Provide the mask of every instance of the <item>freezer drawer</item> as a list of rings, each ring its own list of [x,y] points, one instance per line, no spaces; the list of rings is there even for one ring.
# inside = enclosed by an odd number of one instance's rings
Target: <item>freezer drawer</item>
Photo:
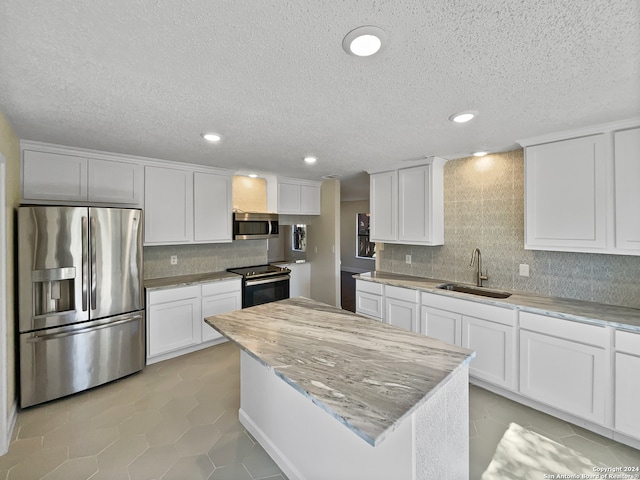
[[[102,320],[20,334],[20,403],[22,408],[45,402],[97,386],[141,370],[144,366],[145,354],[144,312],[136,312],[129,314],[121,315]]]

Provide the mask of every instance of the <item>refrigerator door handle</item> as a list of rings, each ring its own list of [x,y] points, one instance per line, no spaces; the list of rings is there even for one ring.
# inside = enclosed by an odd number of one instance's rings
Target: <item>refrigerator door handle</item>
[[[95,310],[97,301],[97,282],[96,259],[96,221],[95,217],[90,217],[90,230],[89,234],[90,244],[91,266],[90,268],[91,272],[91,310]]]
[[[135,314],[120,320],[114,321],[107,321],[97,325],[95,324],[81,328],[54,333],[46,334],[42,334],[38,332],[33,332],[30,337],[25,341],[28,343],[35,343],[41,341],[67,337],[74,335],[85,333],[115,326],[139,320],[143,317],[139,314]]]
[[[82,220],[82,271],[81,275],[82,277],[81,281],[82,285],[82,311],[87,311],[87,305],[88,301],[87,297],[88,291],[88,263],[87,240],[88,232],[87,217],[83,215]]]

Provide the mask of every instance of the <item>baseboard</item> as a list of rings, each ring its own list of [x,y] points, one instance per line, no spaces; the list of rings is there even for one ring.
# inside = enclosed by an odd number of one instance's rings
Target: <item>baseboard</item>
[[[4,451],[0,452],[0,456],[4,455],[8,452],[13,435],[14,429],[16,424],[18,412],[18,406],[17,401],[18,400],[14,399],[9,409],[7,420],[7,430],[5,433],[5,445],[6,447]]]
[[[302,475],[291,463],[283,453],[264,433],[251,419],[241,407],[239,410],[239,421],[245,428],[257,441],[285,474],[289,480],[307,480]]]

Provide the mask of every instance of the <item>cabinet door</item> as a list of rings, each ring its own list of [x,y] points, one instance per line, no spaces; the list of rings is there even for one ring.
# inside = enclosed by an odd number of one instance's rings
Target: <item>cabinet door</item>
[[[605,418],[605,396],[607,392],[607,382],[605,350],[600,348],[521,329],[520,334],[520,393],[534,399],[583,418],[603,425]]]
[[[290,298],[294,298],[299,296],[310,297],[310,263],[302,263],[300,264],[289,264],[285,266],[291,270],[290,279]]]
[[[300,202],[300,214],[309,214],[320,215],[321,211],[321,189],[319,186],[301,185]]]
[[[603,134],[528,147],[526,151],[525,168],[526,207],[526,224],[525,228],[526,248],[554,250],[577,251],[581,249],[602,249],[606,247],[606,190],[607,182],[606,159]]]
[[[194,172],[194,241],[199,242],[232,242],[232,237],[231,178],[224,175]]]
[[[404,329],[408,331],[418,332],[418,324],[417,320],[418,314],[418,305],[415,303],[405,301],[392,298],[386,298],[385,303],[385,322]]]
[[[139,206],[142,202],[143,178],[142,166],[136,163],[97,159],[90,158],[88,161],[88,200],[91,202],[98,202],[134,205]]]
[[[372,242],[383,242],[387,241],[394,242],[397,240],[397,193],[398,183],[396,171],[378,173],[370,175],[370,238]]]
[[[202,298],[202,315],[203,319],[207,317],[225,313],[241,309],[242,305],[241,292],[237,291],[208,296]],[[224,337],[212,327],[203,321],[202,326],[202,341],[209,341]]]
[[[470,375],[486,381],[509,389],[513,389],[513,373],[514,327],[501,324],[478,318],[463,316],[462,346],[476,351],[476,356],[470,363]]]
[[[403,242],[430,242],[432,233],[431,224],[430,185],[431,165],[417,167],[398,170],[398,241]]]
[[[23,154],[23,199],[28,200],[48,200],[87,201],[87,159],[82,157],[25,150]]]
[[[301,189],[300,185],[285,183],[278,183],[278,213],[287,214],[295,214],[300,213],[301,203]]]
[[[448,343],[460,346],[462,345],[462,315],[452,312],[429,307],[423,305],[421,308],[421,321],[420,332],[430,337],[436,338]]]
[[[619,431],[640,439],[640,408],[638,408],[638,400],[640,397],[640,381],[638,381],[638,372],[640,372],[640,357],[617,352],[615,355],[615,413],[614,428]]]
[[[200,298],[197,296],[149,306],[148,356],[153,356],[201,343],[201,324],[202,318],[200,310]]]
[[[145,170],[145,244],[180,243],[190,242],[193,237],[193,175],[191,171],[161,167],[147,166]]]
[[[617,249],[636,251],[640,251],[640,216],[638,212],[640,205],[640,127],[626,131],[616,132],[614,137],[615,151],[615,204],[616,214],[615,245]]]

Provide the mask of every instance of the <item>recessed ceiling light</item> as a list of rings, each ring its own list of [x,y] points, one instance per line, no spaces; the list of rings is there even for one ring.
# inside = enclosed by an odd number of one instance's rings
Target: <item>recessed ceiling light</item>
[[[342,45],[344,50],[349,54],[360,57],[365,57],[373,55],[379,52],[385,47],[387,38],[385,32],[380,28],[373,26],[361,26],[351,31],[344,37]]]
[[[211,132],[210,133],[206,133],[202,134],[203,138],[208,141],[213,143],[218,142],[222,139],[221,135]]]
[[[473,153],[473,155],[477,157],[482,157],[488,154],[488,152],[484,151],[478,151]]]
[[[317,159],[317,157],[312,156],[308,156],[304,158],[305,163],[309,164],[313,164],[316,163]]]
[[[251,178],[257,178],[258,175],[256,174],[249,174],[248,176]]]
[[[468,122],[474,118],[478,115],[478,111],[469,110],[467,111],[461,112],[454,114],[449,117],[449,120],[456,123],[464,123]]]

